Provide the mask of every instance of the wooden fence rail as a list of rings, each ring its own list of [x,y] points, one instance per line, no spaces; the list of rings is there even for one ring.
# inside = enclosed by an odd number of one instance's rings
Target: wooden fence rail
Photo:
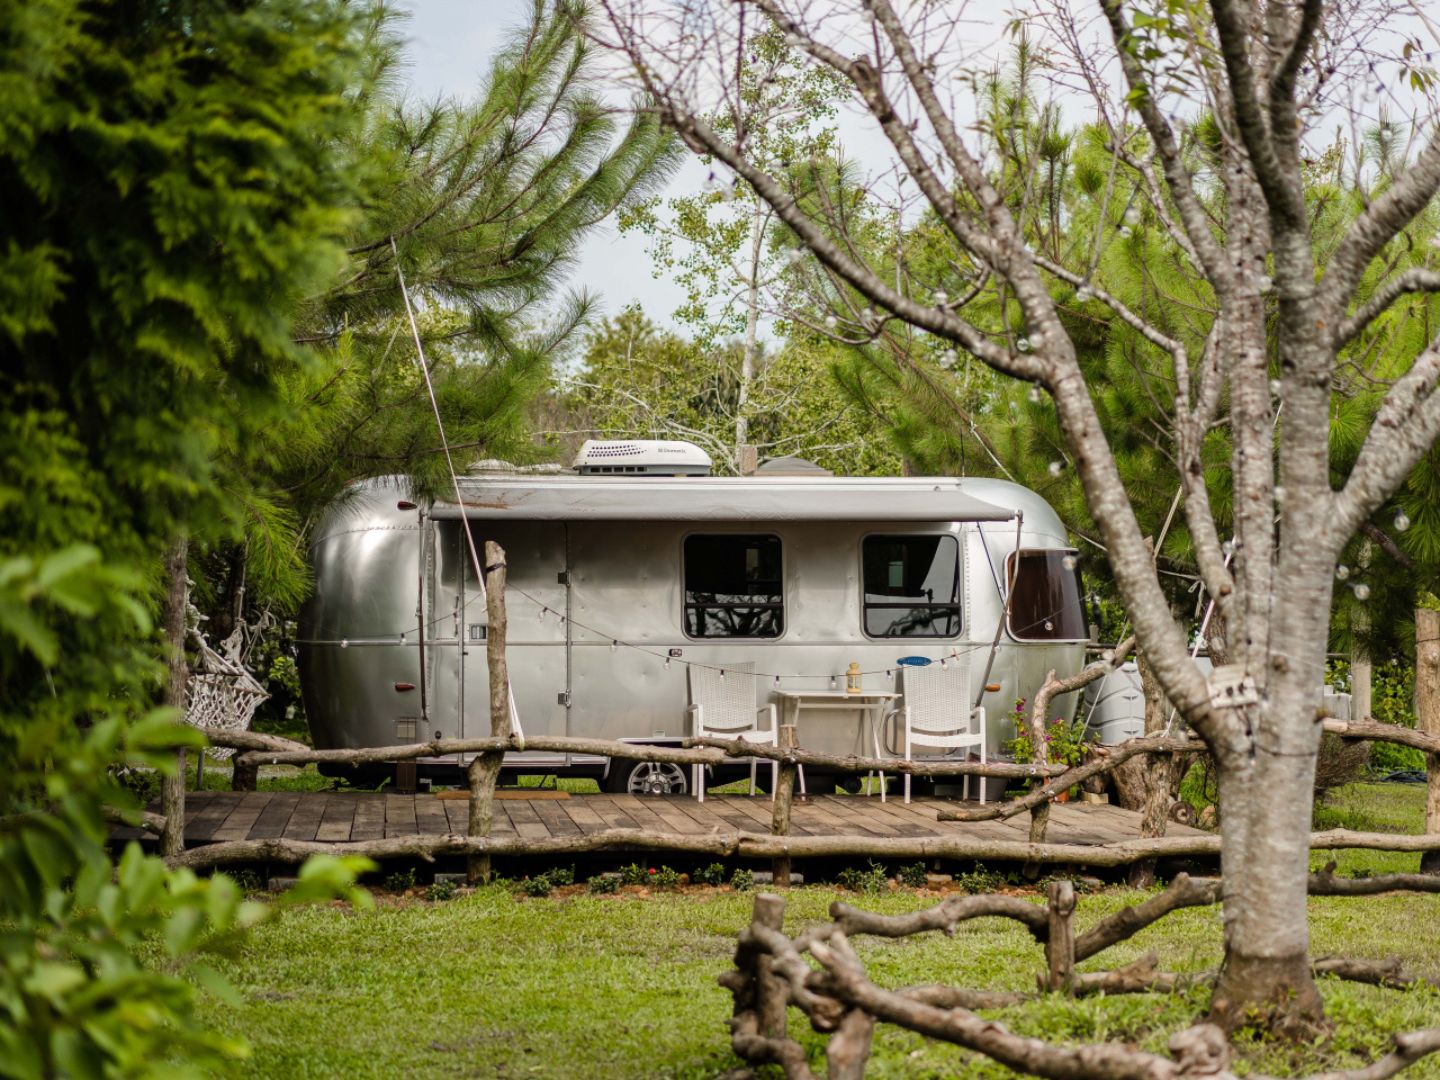
[[[767,892],[756,895],[751,923],[738,934],[734,968],[718,980],[733,996],[732,1048],[749,1066],[778,1065],[789,1080],[815,1080],[805,1049],[787,1033],[787,1011],[793,1005],[806,1015],[815,1031],[826,1036],[826,1076],[831,1080],[858,1080],[863,1077],[876,1022],[881,1020],[977,1051],[1020,1072],[1037,1075],[1139,1077],[1174,1080],[1204,1076],[1228,1076],[1229,1047],[1220,1028],[1200,1023],[1170,1039],[1171,1059],[1116,1043],[1059,1046],[1010,1033],[1004,1026],[975,1015],[972,1010],[1007,1007],[1053,992],[1074,996],[1172,990],[1214,980],[1216,972],[1161,972],[1154,952],[1114,971],[1076,972],[1075,964],[1123,941],[1180,908],[1216,904],[1221,898],[1220,881],[1180,875],[1163,892],[1109,916],[1077,936],[1075,891],[1072,881],[1050,881],[1044,907],[1009,895],[954,896],[927,910],[892,916],[863,911],[837,901],[830,906],[831,921],[806,928],[792,937],[783,932],[785,898]],[[1037,992],[979,990],[934,984],[890,990],[871,981],[850,939],[863,935],[899,938],[937,930],[951,935],[962,922],[983,916],[1017,920],[1044,949],[1045,967],[1036,977]],[[1440,978],[1409,975],[1396,963],[1325,957],[1314,962],[1315,973],[1402,990],[1440,986]],[[1394,1051],[1361,1071],[1327,1076],[1381,1080],[1440,1048],[1440,1027],[1395,1036]]]
[[[1007,817],[1029,810],[1037,814],[1059,792],[1113,769],[1136,755],[1174,755],[1204,751],[1204,744],[1188,738],[1143,737],[1097,751],[1088,761],[1076,766],[920,758],[911,760],[826,754],[798,747],[793,726],[785,725],[778,745],[758,745],[741,739],[687,738],[672,746],[592,738],[503,736],[509,725],[509,696],[505,665],[505,552],[491,541],[485,545],[491,728],[491,738],[430,740],[411,744],[349,749],[315,749],[287,739],[250,732],[210,731],[211,743],[240,750],[234,761],[237,774],[253,781],[261,764],[323,764],[357,766],[414,762],[420,758],[472,757],[468,765],[470,835],[323,845],[323,850],[361,854],[468,855],[471,878],[488,877],[491,854],[577,853],[625,846],[772,858],[778,881],[789,881],[791,858],[822,855],[1012,859],[1095,866],[1120,866],[1146,858],[1218,853],[1219,837],[1162,838],[1091,847],[1044,843],[1043,829],[1032,831],[1031,843],[961,838],[790,837],[791,808],[797,771],[859,773],[886,772],[933,778],[972,776],[1046,781],[1028,795],[1005,805],[941,812],[940,821],[972,821]],[[529,750],[709,768],[736,759],[772,759],[780,764],[771,835],[737,833],[641,840],[635,830],[612,830],[580,837],[539,840],[489,837],[496,782],[504,753]],[[295,860],[317,849],[301,842],[264,840],[228,842],[170,855],[176,865],[200,866],[254,859]],[[1440,756],[1440,736],[1371,722],[1324,720],[1325,729],[1343,738],[1397,742]],[[1440,835],[1405,837],[1337,831],[1312,835],[1312,846],[1360,847],[1429,852],[1440,850]],[[184,803],[166,785],[161,815],[145,814],[137,823],[156,834],[183,835]]]
[[[788,832],[794,781],[777,789],[772,834],[720,833],[702,837],[669,836],[619,829],[578,837],[542,840],[452,836],[331,844],[265,840],[215,843],[174,857],[174,864],[198,867],[257,860],[295,861],[321,851],[389,856],[564,854],[630,848],[772,859],[787,881],[793,857],[836,856],[898,858],[996,859],[1103,867],[1125,866],[1146,858],[1215,855],[1219,850],[1219,837],[1172,837],[1093,846],[980,840],[963,837],[791,837]],[[346,750],[318,750],[279,737],[249,732],[210,732],[212,743],[239,749],[237,763],[258,764],[319,762],[361,764],[458,755],[486,755],[526,749],[588,754],[633,760],[709,766],[752,757],[780,761],[783,775],[801,765],[855,773],[880,770],[932,777],[968,775],[1043,778],[1048,782],[1021,799],[993,807],[942,812],[942,820],[979,820],[1017,814],[1090,776],[1106,773],[1137,754],[1196,752],[1203,744],[1183,739],[1139,738],[1106,749],[1105,755],[1078,766],[881,759],[816,753],[784,743],[776,747],[719,739],[685,739],[681,746],[641,744],[598,739],[549,737],[434,740],[418,744]],[[1311,836],[1314,849],[1359,847],[1395,851],[1440,852],[1440,835],[1403,836],[1333,830]],[[1325,727],[1341,737],[1399,742],[1425,749],[1440,739],[1390,725],[1326,720]],[[484,814],[495,788],[471,792],[471,819]],[[163,831],[165,815],[146,814],[138,823],[152,833]]]

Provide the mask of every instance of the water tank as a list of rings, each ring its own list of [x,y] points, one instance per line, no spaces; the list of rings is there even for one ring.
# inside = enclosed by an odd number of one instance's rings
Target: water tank
[[[1087,734],[1103,745],[1113,745],[1144,735],[1144,696],[1137,664],[1131,661],[1086,687],[1081,713],[1087,723]]]

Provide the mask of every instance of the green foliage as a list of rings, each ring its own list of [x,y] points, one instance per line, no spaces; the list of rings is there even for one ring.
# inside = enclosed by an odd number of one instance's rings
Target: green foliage
[[[870,894],[878,894],[888,891],[888,876],[884,866],[872,859],[865,868],[850,866],[841,870],[836,879],[841,886],[850,890]]]
[[[622,885],[631,886],[644,885],[649,882],[649,872],[638,864],[632,863],[622,867],[619,872],[620,881]]]
[[[1005,877],[998,872],[987,870],[982,863],[977,862],[970,870],[954,875],[954,882],[964,891],[971,894],[981,894],[994,892],[1005,883]]]
[[[590,877],[587,881],[587,890],[593,894],[612,894],[618,891],[621,883],[620,875],[612,873],[603,873]]]
[[[394,892],[404,892],[417,887],[418,881],[415,869],[411,866],[405,869],[393,871],[386,876],[383,886],[388,890]]]
[[[732,889],[738,892],[748,891],[754,888],[754,876],[752,871],[744,868],[737,868],[732,875],[730,883]]]
[[[928,874],[926,865],[922,862],[900,867],[897,871],[896,877],[900,884],[912,888],[922,888],[927,884]]]
[[[574,881],[574,868],[560,868],[556,867],[535,876],[528,876],[519,883],[522,892],[529,896],[536,897],[547,897],[555,888],[572,885]]]
[[[1072,723],[1057,717],[1046,729],[1045,737],[1047,758],[1053,764],[1078,765],[1083,758],[1086,746],[1089,742],[1087,727],[1083,717],[1077,717]]]
[[[281,381],[305,369],[288,313],[338,271],[356,185],[346,160],[329,149],[352,121],[343,93],[358,75],[371,16],[364,7],[310,0],[164,5],[0,0],[0,408],[0,927],[0,1071],[12,1076],[144,1076],[243,1055],[243,1041],[211,1035],[195,1020],[195,986],[227,994],[207,960],[274,908],[244,903],[238,885],[220,874],[205,882],[130,847],[116,865],[104,847],[107,809],[133,811],[137,800],[116,779],[126,763],[173,772],[176,747],[199,748],[202,737],[156,704],[162,683],[154,621],[160,554],[181,535],[222,532],[239,524],[218,459],[277,422]],[[281,905],[338,895],[361,900],[352,883],[364,863],[316,859]]]
[[[696,870],[691,879],[698,884],[712,886],[724,885],[727,867],[722,863],[716,862]]]
[[[652,869],[649,883],[653,888],[665,890],[673,890],[679,887],[681,883],[681,876],[678,871],[665,864],[657,869]]]
[[[458,885],[451,879],[437,879],[428,886],[425,893],[426,900],[432,902],[444,902],[452,899],[458,894]]]
[[[694,442],[709,451],[719,473],[736,471],[734,444],[744,350],[741,342],[706,344],[657,327],[640,309],[632,307],[599,324],[588,336],[581,366],[559,384],[552,426],[563,431],[581,431],[604,437],[678,438]],[[758,447],[762,457],[796,454],[841,474],[897,473],[900,460],[874,438],[874,419],[847,398],[831,374],[840,354],[822,344],[793,339],[776,353],[756,345],[754,374],[745,408],[749,441]]]

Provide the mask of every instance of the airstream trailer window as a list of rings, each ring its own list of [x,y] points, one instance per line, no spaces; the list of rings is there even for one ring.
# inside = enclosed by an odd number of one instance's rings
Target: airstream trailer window
[[[1089,635],[1081,600],[1082,592],[1079,571],[1074,567],[1074,552],[1062,550],[1022,550],[1007,559],[1007,568],[1014,576],[1009,612],[1009,632],[1015,640],[1083,640]],[[1071,564],[1068,569],[1065,565],[1067,558]]]
[[[689,535],[684,543],[685,628],[692,638],[771,638],[780,636],[784,629],[781,542],[778,536],[768,535]]]
[[[861,542],[864,583],[864,630],[870,637],[955,637],[960,633],[959,578],[959,547],[955,537],[947,535],[912,535],[904,536],[868,536]]]

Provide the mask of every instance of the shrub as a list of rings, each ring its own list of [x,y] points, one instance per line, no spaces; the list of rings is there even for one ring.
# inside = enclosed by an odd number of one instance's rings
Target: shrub
[[[548,897],[554,887],[548,874],[543,874],[533,877],[527,877],[521,880],[520,885],[521,890],[525,895],[533,897]]]
[[[1378,741],[1371,744],[1369,759],[1371,772],[1377,776],[1384,776],[1397,771],[1410,770],[1423,772],[1425,768],[1424,753],[1415,747]]]
[[[443,902],[453,899],[458,891],[458,887],[453,880],[445,879],[437,879],[425,891],[425,898],[432,902]]]
[[[574,882],[574,871],[573,867],[567,868],[557,868],[547,871],[545,876],[549,878],[553,886],[558,887],[572,885]]]
[[[1004,877],[998,872],[987,870],[982,863],[977,862],[973,868],[967,872],[956,874],[954,879],[956,883],[963,891],[973,894],[992,892],[1004,883]]]
[[[867,869],[848,867],[839,872],[837,880],[841,886],[853,891],[873,894],[885,891],[888,885],[888,877],[883,865],[869,859]]]
[[[620,883],[627,886],[648,884],[650,876],[646,869],[635,863],[632,863],[621,868],[619,872]]]
[[[726,866],[722,863],[716,862],[695,871],[691,879],[698,884],[717,886],[721,885],[725,882]]]
[[[901,867],[897,872],[897,878],[901,884],[913,888],[923,888],[928,882],[928,873],[924,862]]]
[[[621,882],[620,875],[615,873],[604,873],[588,878],[587,887],[591,894],[611,894],[617,891]]]
[[[1321,737],[1314,778],[1314,797],[1322,801],[1331,789],[1360,779],[1364,773],[1369,755],[1368,743],[1343,740],[1337,735],[1326,733]]]
[[[249,868],[245,868],[226,872],[228,875],[245,894],[254,893],[263,891],[266,885],[265,881],[256,870]]]
[[[753,874],[749,869],[739,868],[734,871],[730,882],[731,888],[737,891],[746,891],[754,888],[754,878]]]
[[[386,889],[395,892],[403,892],[416,886],[417,880],[414,868],[407,868],[406,870],[393,872],[386,877],[384,884]]]
[[[674,889],[679,887],[681,883],[681,875],[675,870],[668,866],[663,866],[657,869],[652,869],[650,876],[650,883],[652,887],[663,889]]]

